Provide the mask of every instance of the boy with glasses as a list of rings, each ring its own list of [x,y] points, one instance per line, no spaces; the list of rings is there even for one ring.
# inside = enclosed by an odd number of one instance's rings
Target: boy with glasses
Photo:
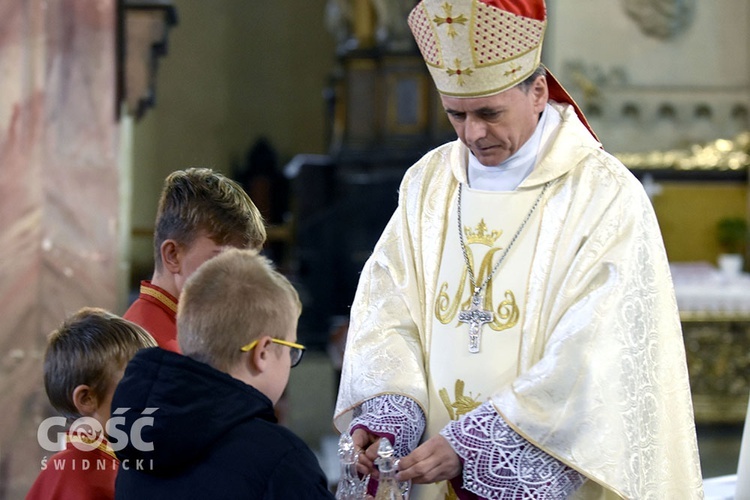
[[[124,431],[138,430],[145,447],[132,442],[117,454],[135,464],[140,459],[143,468],[119,469],[116,485],[116,498],[333,498],[315,455],[301,439],[277,423],[273,407],[279,400],[289,380],[290,369],[301,361],[304,347],[296,342],[296,330],[301,308],[298,294],[288,280],[275,270],[267,259],[250,250],[230,249],[203,264],[187,281],[181,295],[177,317],[178,340],[182,355],[160,349],[153,349],[136,356],[129,365],[114,398],[114,405],[131,408],[125,415]],[[154,418],[151,426],[139,426],[138,419],[147,411]]]

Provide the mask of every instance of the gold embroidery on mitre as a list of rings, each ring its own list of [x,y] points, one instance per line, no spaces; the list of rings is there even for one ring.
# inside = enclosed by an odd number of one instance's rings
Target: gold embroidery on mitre
[[[454,63],[456,67],[455,69],[447,68],[446,71],[449,76],[458,76],[457,82],[459,86],[463,86],[465,82],[463,78],[464,75],[468,76],[472,76],[473,70],[469,67],[461,69],[461,63],[460,59],[455,59]]]
[[[547,20],[539,20],[508,12],[496,6],[473,0],[423,0],[410,12],[407,22],[437,88],[441,94],[459,97],[476,97],[490,95],[507,89],[524,80],[541,63],[541,48]],[[458,59],[462,64],[453,64]]]
[[[461,379],[456,380],[454,389],[455,401],[451,402],[447,389],[443,388],[439,389],[439,395],[447,410],[451,420],[456,420],[461,416],[473,410],[482,404],[478,400],[479,394],[475,397],[470,393],[468,396],[464,394],[465,382]]]
[[[454,27],[455,23],[465,25],[468,20],[463,13],[455,17],[452,16],[452,12],[453,6],[447,2],[445,2],[442,7],[446,17],[435,16],[433,20],[438,27],[447,23],[447,35],[452,38],[458,35]]]
[[[467,244],[474,244],[476,243],[485,245],[493,248],[495,241],[502,235],[502,231],[494,230],[488,232],[487,226],[483,218],[482,218],[474,230],[467,226],[464,227],[464,233],[466,237]]]
[[[522,67],[516,64],[511,64],[511,65],[510,69],[505,71],[504,75],[506,76],[510,76],[522,70]]]

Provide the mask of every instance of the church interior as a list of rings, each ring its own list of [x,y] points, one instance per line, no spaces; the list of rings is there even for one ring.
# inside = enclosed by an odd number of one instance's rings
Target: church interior
[[[408,167],[431,148],[455,138],[406,23],[411,0],[282,0],[254,2],[239,0],[6,0],[0,6],[0,326],[0,500],[22,498],[36,476],[45,452],[37,446],[37,427],[52,411],[45,397],[41,366],[47,334],[67,315],[86,305],[123,313],[153,270],[152,236],[157,203],[164,178],[174,170],[197,166],[214,168],[242,184],[268,221],[267,254],[298,289],[304,306],[297,335],[309,352],[294,370],[279,412],[283,422],[315,449],[326,472],[337,474],[336,441],[332,418],[349,309],[361,268],[395,207],[399,182]],[[548,20],[543,61],[577,101],[606,150],[620,159],[642,183],[653,203],[669,259],[682,323],[704,479],[736,474],[750,391],[750,198],[750,4],[743,0],[707,2],[547,0]]]

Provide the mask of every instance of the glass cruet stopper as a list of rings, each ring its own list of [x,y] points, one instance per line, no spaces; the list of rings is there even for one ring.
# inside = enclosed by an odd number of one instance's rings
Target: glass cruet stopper
[[[394,455],[394,450],[390,442],[387,438],[381,438],[378,450],[378,457],[375,461],[379,471],[379,480],[375,500],[408,500],[409,482],[399,483],[396,478],[398,470],[398,460]]]
[[[339,439],[338,451],[340,464],[340,478],[337,486],[335,498],[338,500],[362,500],[366,497],[367,484],[369,480],[369,475],[364,478],[360,479],[356,470],[356,465],[358,461],[359,453],[356,449],[352,438],[349,433],[343,432]]]

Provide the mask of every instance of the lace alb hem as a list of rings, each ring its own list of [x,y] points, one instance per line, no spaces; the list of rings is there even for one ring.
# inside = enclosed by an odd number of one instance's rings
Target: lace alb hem
[[[416,448],[423,433],[426,425],[425,415],[417,403],[412,399],[403,395],[391,394],[385,394],[366,400],[352,412],[354,416],[349,427],[350,431],[358,426],[363,426],[371,432],[380,435],[386,434],[392,436],[394,441],[393,446],[397,456],[402,457],[407,455]]]
[[[480,407],[450,423],[440,432],[449,442],[463,462],[463,488],[482,497],[502,500],[529,499],[565,499],[585,482],[585,477],[529,442],[511,428],[495,410],[489,401]]]

